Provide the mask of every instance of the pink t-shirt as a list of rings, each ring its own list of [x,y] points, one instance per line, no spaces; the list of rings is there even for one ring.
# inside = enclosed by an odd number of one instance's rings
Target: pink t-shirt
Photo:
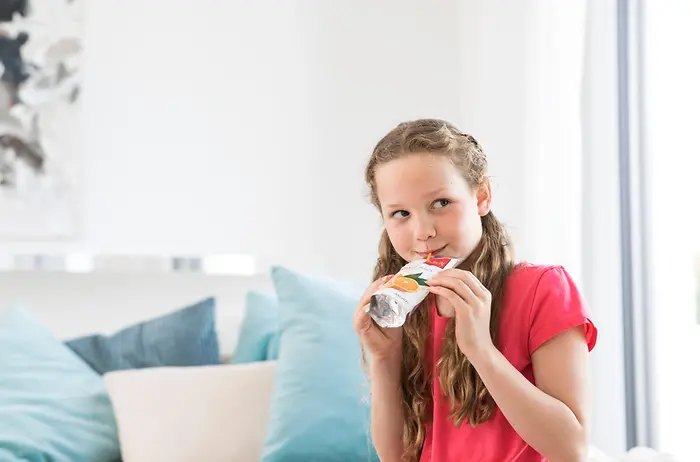
[[[593,348],[597,339],[597,329],[591,320],[577,288],[571,277],[562,267],[523,264],[516,267],[507,280],[504,292],[500,325],[498,349],[518,371],[534,383],[531,355],[539,347],[554,336],[574,327],[583,325],[589,350]],[[542,462],[546,460],[524,441],[515,431],[498,408],[489,421],[474,428],[465,423],[456,428],[449,417],[449,404],[441,391],[434,366],[441,353],[448,317],[438,316],[434,301],[432,307],[432,335],[428,339],[426,355],[429,369],[433,372],[433,391],[432,422],[427,422],[425,439],[420,462]]]

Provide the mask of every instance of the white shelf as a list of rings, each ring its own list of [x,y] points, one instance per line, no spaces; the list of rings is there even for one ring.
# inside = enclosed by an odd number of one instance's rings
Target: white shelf
[[[0,255],[0,272],[50,272],[73,273],[112,273],[116,272],[137,273],[189,273],[213,275],[224,275],[251,276],[261,274],[261,269],[252,255],[226,254],[219,254],[200,256],[148,255],[100,255],[81,253],[67,253],[65,254],[22,254]]]

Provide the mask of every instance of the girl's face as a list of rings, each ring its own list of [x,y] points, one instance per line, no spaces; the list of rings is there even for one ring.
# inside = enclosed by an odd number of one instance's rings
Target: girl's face
[[[434,256],[457,257],[468,257],[477,246],[482,236],[481,217],[489,212],[491,201],[491,189],[489,183],[476,189],[471,188],[460,172],[446,155],[426,154],[407,155],[379,166],[375,172],[376,190],[382,213],[384,225],[393,246],[400,256],[407,261],[426,258],[430,252]]]

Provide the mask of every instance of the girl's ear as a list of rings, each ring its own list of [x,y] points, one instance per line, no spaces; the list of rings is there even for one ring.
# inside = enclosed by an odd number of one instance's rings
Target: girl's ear
[[[492,194],[490,181],[486,181],[481,185],[477,188],[477,201],[478,211],[479,215],[483,217],[489,213],[491,208]]]

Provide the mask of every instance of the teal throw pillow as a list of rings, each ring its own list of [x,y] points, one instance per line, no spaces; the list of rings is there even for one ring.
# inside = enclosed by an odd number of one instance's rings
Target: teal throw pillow
[[[362,285],[342,282],[327,278],[301,274],[282,267],[273,267],[272,276],[280,305],[280,325],[279,354],[271,407],[271,414],[262,457],[262,462],[300,461],[349,462],[378,460],[371,442],[369,430],[370,421],[369,388],[362,366],[360,344],[353,327],[353,313],[364,289]]]
[[[245,312],[237,344],[231,360],[231,364],[237,364],[268,360],[277,358],[279,323],[279,305],[275,295],[256,291],[249,291],[246,296]]]
[[[188,306],[125,328],[111,335],[94,334],[71,340],[65,343],[100,375],[113,371],[157,367],[178,367],[216,365],[221,362],[216,324],[216,303],[214,297],[209,297]]]
[[[56,338],[27,311],[14,308],[0,313],[0,460],[39,462],[47,461],[64,462],[113,462],[119,458],[118,434],[111,404],[101,377],[64,344]]]

